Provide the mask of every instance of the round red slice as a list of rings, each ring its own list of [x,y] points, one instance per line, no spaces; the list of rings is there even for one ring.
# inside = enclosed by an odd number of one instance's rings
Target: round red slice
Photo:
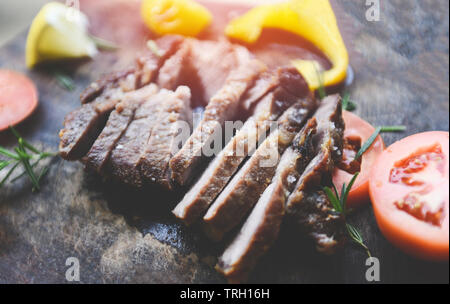
[[[408,137],[395,143],[384,151],[377,160],[371,175],[369,187],[376,218],[381,231],[389,241],[410,255],[421,258],[435,260],[448,260],[449,256],[449,132],[425,132]]]
[[[38,102],[38,95],[36,87],[29,78],[17,72],[9,70],[0,70],[0,131],[2,131],[21,122],[29,116],[36,109]]]
[[[334,171],[333,178],[333,182],[339,192],[340,192],[344,183],[348,185],[356,171],[360,173],[349,193],[347,201],[347,206],[352,209],[356,208],[369,201],[369,179],[372,168],[377,158],[383,151],[385,147],[381,136],[378,136],[372,145],[363,155],[359,161],[353,161],[361,147],[371,136],[375,132],[375,128],[367,122],[351,112],[344,111],[343,116],[346,128],[344,135],[344,145],[343,158],[341,162]]]

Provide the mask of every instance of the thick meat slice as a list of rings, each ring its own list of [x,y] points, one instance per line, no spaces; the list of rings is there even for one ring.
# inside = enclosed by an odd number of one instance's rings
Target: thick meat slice
[[[113,176],[125,183],[138,187],[143,186],[143,180],[139,168],[140,163],[152,134],[154,128],[160,120],[159,119],[161,113],[167,113],[167,109],[172,108],[173,101],[178,99],[181,93],[186,88],[181,88],[177,93],[164,89],[160,90],[157,94],[152,97],[136,111],[135,117],[124,134],[119,141],[112,153],[110,160],[110,169]]]
[[[286,205],[289,218],[314,240],[318,251],[326,253],[332,253],[343,239],[343,224],[341,216],[334,212],[332,205],[323,191],[322,187],[330,184],[332,173],[335,165],[342,156],[342,139],[345,126],[342,117],[342,108],[339,96],[335,95],[328,97],[322,101],[322,105],[315,116],[318,122],[318,132],[314,139],[315,143],[317,156],[312,160],[301,176],[295,189],[289,198]]]
[[[120,88],[114,88],[106,91],[92,102],[85,104],[80,108],[67,115],[64,122],[64,128],[59,132],[60,142],[59,150],[61,157],[67,160],[77,160],[81,158],[87,153],[102,130],[111,111],[113,111],[116,105],[122,100],[124,93]]]
[[[290,94],[286,93],[285,84],[283,80],[287,79],[284,74],[299,74],[295,69],[287,68],[283,68],[272,74],[270,78],[274,78],[278,88],[262,99],[256,107],[253,115],[248,119],[244,125],[220,153],[211,163],[201,177],[172,212],[189,226],[191,224],[204,214],[209,206],[220,193],[237,170],[245,158],[253,152],[262,135],[266,135],[266,132],[269,128],[269,122],[276,120],[288,108],[299,99]],[[288,79],[296,81],[298,86],[304,88],[302,95],[296,97],[305,97],[310,93],[307,85],[303,78],[296,78],[292,77]],[[249,98],[254,98],[255,94],[251,94]],[[264,76],[265,80],[270,77]]]
[[[290,108],[283,114],[278,123],[278,129],[273,132],[269,136],[256,151],[252,156],[221,193],[203,218],[207,235],[216,240],[222,239],[223,235],[238,225],[258,200],[260,196],[270,183],[275,173],[281,155],[292,142],[297,133],[300,131],[306,120],[316,108],[316,101],[310,98],[306,98],[298,102]]]
[[[166,101],[160,113],[150,139],[147,145],[144,155],[141,157],[140,164],[141,175],[149,182],[154,184],[158,184],[168,189],[172,188],[170,176],[169,163],[170,159],[177,151],[183,139],[182,137],[183,133],[190,134],[190,126],[188,122],[192,119],[192,112],[190,106],[191,95],[189,87],[179,87],[171,99]]]
[[[152,82],[157,78],[158,72],[161,67],[166,60],[174,55],[184,42],[184,38],[180,36],[174,35],[167,35],[155,41],[157,48],[157,53],[154,53],[155,50],[149,51],[146,55],[142,56],[137,59],[137,63],[140,79],[140,85],[143,86],[148,84]]]
[[[102,173],[104,167],[107,162],[112,151],[123,134],[133,119],[136,111],[139,106],[145,102],[158,91],[157,85],[151,84],[147,86],[135,91],[128,93],[124,96],[123,101],[119,103],[111,114],[105,127],[93,145],[91,149],[84,159],[87,168]]]
[[[81,93],[80,98],[82,104],[91,102],[101,95],[105,90],[121,86],[117,84],[122,80],[125,79],[131,75],[135,73],[135,68],[124,71],[116,72],[105,76],[98,80],[92,83]]]
[[[185,74],[191,74],[193,70],[188,70],[188,61],[191,55],[190,48],[190,44],[186,42],[182,44],[182,45],[175,55],[168,59],[161,68],[156,82],[160,88],[164,88],[170,90],[175,90],[182,82],[186,76]]]
[[[191,49],[191,55],[187,63],[187,67],[194,71],[193,75],[183,83],[191,88],[192,94],[195,100],[194,106],[206,106],[213,97],[224,85],[231,71],[235,70],[240,64],[237,52],[235,46],[225,40],[217,41],[203,41],[195,39],[188,39]]]
[[[203,158],[202,156],[204,147],[209,146],[216,135],[217,137],[217,127],[222,127],[225,121],[233,120],[236,116],[243,96],[249,88],[251,88],[258,76],[265,70],[265,66],[259,61],[255,59],[252,59],[231,73],[225,85],[216,94],[211,100],[206,109],[202,120],[181,150],[171,159],[170,164],[172,172],[172,177],[179,185],[185,185],[191,180],[193,173]]]
[[[118,73],[108,76],[98,83],[92,84],[82,96],[82,100],[85,104],[80,108],[74,111],[67,116],[64,122],[64,128],[60,133],[60,144],[59,149],[61,157],[68,160],[78,160],[88,153],[92,145],[101,132],[110,114],[121,100],[125,92],[134,90],[151,82],[155,79],[159,69],[166,59],[173,55],[180,45],[183,39],[177,36],[169,36],[159,39],[157,42],[159,49],[158,55],[152,53],[138,60],[139,66],[136,72],[129,71]]]
[[[285,203],[288,196],[294,188],[301,173],[313,156],[314,150],[312,138],[316,131],[317,122],[313,117],[306,125],[293,141],[293,145],[286,150],[281,159],[275,175],[271,184],[267,187],[237,236],[219,259],[216,269],[226,277],[230,283],[241,283],[246,281],[250,273],[256,264],[259,258],[267,252],[277,238],[285,212]]]

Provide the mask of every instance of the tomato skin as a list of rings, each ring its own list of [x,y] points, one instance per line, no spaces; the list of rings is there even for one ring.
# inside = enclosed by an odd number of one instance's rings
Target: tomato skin
[[[395,143],[383,152],[378,159],[371,174],[369,190],[377,223],[382,233],[390,242],[409,255],[426,260],[448,261],[449,257],[449,141],[449,132],[427,132],[414,135]],[[408,158],[416,150],[436,144],[440,144],[445,160],[442,176],[427,177],[426,182],[433,185],[438,198],[443,198],[444,210],[444,215],[440,228],[418,219],[406,212],[398,209],[394,203],[406,194],[416,191],[414,187],[395,184],[390,181],[391,170],[399,160]]]
[[[360,173],[353,186],[349,194],[347,201],[347,207],[354,209],[360,207],[369,202],[369,180],[371,171],[374,164],[379,155],[383,152],[385,146],[381,136],[378,136],[370,149],[366,151],[361,158],[361,168]],[[346,127],[344,135],[344,138],[359,138],[361,145],[364,144],[375,131],[374,127],[353,113],[347,111],[343,111],[343,116]],[[333,174],[333,182],[339,192],[340,192],[344,183],[348,185],[354,175],[337,167]]]
[[[26,76],[16,72],[8,70],[0,70],[0,131],[2,131],[21,122],[33,113],[38,103],[38,95],[37,90],[33,82]]]

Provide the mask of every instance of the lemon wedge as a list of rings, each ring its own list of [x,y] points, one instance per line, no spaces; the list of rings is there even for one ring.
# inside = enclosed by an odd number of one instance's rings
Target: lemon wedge
[[[44,61],[88,57],[92,57],[98,53],[96,45],[88,35],[88,18],[78,10],[56,2],[51,2],[42,7],[40,11],[33,21],[28,34],[26,46],[26,64],[29,69],[35,66],[35,65]]]

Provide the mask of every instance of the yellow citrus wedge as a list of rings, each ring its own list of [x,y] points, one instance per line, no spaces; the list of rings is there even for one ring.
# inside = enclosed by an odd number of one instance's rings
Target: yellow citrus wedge
[[[98,51],[96,46],[88,34],[88,18],[82,13],[75,9],[56,2],[51,2],[42,7],[42,8],[33,21],[28,34],[26,46],[26,64],[29,69],[35,66],[35,65],[44,61],[76,58],[89,57],[93,57]]]
[[[159,35],[172,34],[177,34],[187,36],[196,36],[206,28],[212,22],[212,15],[206,8],[192,0],[143,0],[142,2],[141,11],[142,17],[147,26],[153,31]]]

